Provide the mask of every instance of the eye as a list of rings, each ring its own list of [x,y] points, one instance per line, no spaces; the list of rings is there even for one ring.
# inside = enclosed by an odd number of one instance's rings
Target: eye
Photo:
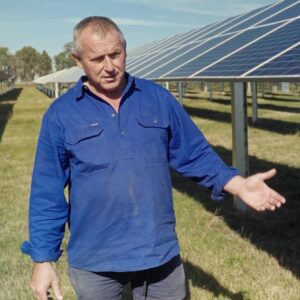
[[[100,57],[96,57],[90,60],[93,62],[98,63],[99,63],[103,61],[104,60],[104,56],[98,56]]]
[[[117,51],[113,53],[109,56],[113,59],[118,58],[120,56],[121,52],[119,51]]]

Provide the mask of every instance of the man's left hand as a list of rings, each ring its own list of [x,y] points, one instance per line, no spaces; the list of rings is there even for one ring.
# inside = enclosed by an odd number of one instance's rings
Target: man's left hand
[[[238,197],[249,206],[254,209],[258,211],[262,211],[269,210],[273,211],[280,206],[285,203],[285,198],[281,195],[269,187],[265,182],[267,180],[273,177],[276,173],[276,169],[272,169],[266,172],[260,173],[244,178],[240,176],[237,176],[233,178],[225,185],[224,190]]]

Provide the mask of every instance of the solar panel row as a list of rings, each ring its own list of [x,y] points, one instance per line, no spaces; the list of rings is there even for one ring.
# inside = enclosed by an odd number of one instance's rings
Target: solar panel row
[[[220,57],[222,58],[236,50],[241,48],[244,45],[249,43],[263,35],[273,29],[275,25],[269,25],[269,26],[252,29],[238,34],[233,38],[229,40],[225,43],[210,51],[206,54],[200,57],[193,60],[168,74],[167,73],[168,77],[188,77],[198,72],[205,67],[217,61]]]
[[[200,29],[195,29],[183,34],[178,34],[168,38],[148,44],[130,52],[128,56],[127,70],[137,76],[153,79],[177,79],[194,78],[245,77],[284,76],[293,76],[300,75],[300,67],[299,46],[296,44],[300,42],[300,0],[284,0],[252,11],[248,13],[230,18],[218,23],[212,24]]]
[[[295,76],[299,76],[300,72],[300,64],[299,66],[300,58],[300,46],[298,42],[298,45],[293,48],[270,62],[264,65],[258,69],[253,71],[248,75],[251,76],[266,76],[273,75],[277,76],[284,75]]]
[[[294,44],[299,41],[299,36],[300,20],[298,19],[289,24],[285,23],[279,29],[275,28],[275,30],[254,43],[245,48],[210,68],[197,75],[210,76],[241,76],[248,70],[252,68]]]

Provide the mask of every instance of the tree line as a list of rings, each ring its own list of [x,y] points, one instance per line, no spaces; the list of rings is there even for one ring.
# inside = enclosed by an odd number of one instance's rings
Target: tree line
[[[52,73],[54,68],[56,71],[76,65],[71,57],[72,46],[72,42],[71,42],[64,45],[63,51],[53,57],[55,58],[53,60],[46,51],[39,52],[34,48],[30,46],[26,46],[12,54],[8,48],[0,45],[0,71],[3,71],[12,75],[19,79],[21,81],[32,81],[37,77]]]

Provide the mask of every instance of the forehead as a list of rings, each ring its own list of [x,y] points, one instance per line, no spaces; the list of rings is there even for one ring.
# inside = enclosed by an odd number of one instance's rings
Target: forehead
[[[95,52],[100,53],[100,52],[104,54],[107,52],[113,51],[117,49],[123,48],[124,46],[121,40],[120,34],[115,30],[110,30],[112,31],[107,32],[105,36],[101,36],[98,34],[89,29],[85,29],[81,34],[80,37],[80,41],[81,51],[84,53],[90,52],[95,53]]]

